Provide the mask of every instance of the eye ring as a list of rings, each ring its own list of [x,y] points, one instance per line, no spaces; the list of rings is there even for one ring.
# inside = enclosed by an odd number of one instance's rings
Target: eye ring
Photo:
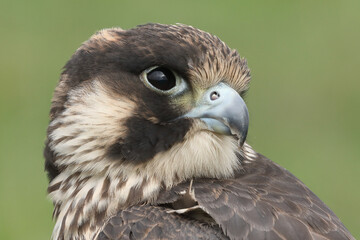
[[[182,92],[186,87],[186,83],[183,78],[182,78],[175,72],[168,68],[160,66],[153,66],[145,70],[140,74],[140,78],[145,85],[145,86],[154,91],[160,94],[168,95],[175,94]]]

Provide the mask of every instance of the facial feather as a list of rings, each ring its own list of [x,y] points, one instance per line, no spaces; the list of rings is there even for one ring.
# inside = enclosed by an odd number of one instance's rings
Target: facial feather
[[[222,81],[226,82],[240,93],[247,90],[250,77],[246,62],[235,51],[230,49],[218,38],[189,26],[179,25],[169,26],[156,24],[142,26],[129,30],[115,29],[103,30],[82,45],[67,64],[64,72],[53,97],[46,151],[47,161],[47,168],[50,173],[49,195],[55,205],[54,216],[57,220],[53,234],[53,239],[84,238],[94,238],[107,218],[126,206],[154,201],[162,188],[169,188],[183,181],[197,177],[226,178],[232,177],[235,171],[241,167],[241,161],[250,161],[255,154],[247,144],[240,148],[235,137],[216,134],[205,129],[204,122],[197,120],[170,121],[188,111],[198,93]],[[190,88],[186,99],[175,101],[169,97],[156,95],[143,85],[139,78],[140,72],[151,65],[165,65],[177,72],[188,81]]]

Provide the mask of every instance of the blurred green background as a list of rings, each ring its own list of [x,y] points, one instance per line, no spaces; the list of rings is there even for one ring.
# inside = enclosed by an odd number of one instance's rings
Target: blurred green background
[[[51,219],[52,205],[46,196],[47,181],[43,168],[42,152],[48,121],[48,113],[53,90],[58,80],[62,67],[79,45],[99,29],[116,26],[127,28],[149,22],[189,24],[217,35],[230,46],[237,49],[247,59],[252,72],[252,84],[247,99],[251,120],[248,142],[257,150],[288,169],[309,186],[339,217],[355,237],[360,237],[360,145],[360,94],[360,0],[332,1],[169,1],[36,1],[1,1],[0,6],[0,152],[0,239],[50,239],[53,223]]]

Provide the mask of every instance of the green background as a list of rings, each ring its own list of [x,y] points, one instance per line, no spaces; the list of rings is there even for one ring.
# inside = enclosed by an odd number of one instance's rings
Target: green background
[[[1,1],[0,6],[0,163],[0,239],[49,239],[53,225],[51,218],[52,204],[46,196],[47,181],[43,168],[42,150],[46,132],[51,97],[62,67],[79,45],[99,29],[116,26],[127,28],[149,22],[189,24],[217,35],[231,47],[237,49],[241,55],[247,58],[252,72],[251,88],[246,99],[250,113],[249,143],[257,150],[288,169],[309,186],[340,218],[355,237],[360,237],[360,145],[360,112],[360,1],[266,1],[121,1]]]

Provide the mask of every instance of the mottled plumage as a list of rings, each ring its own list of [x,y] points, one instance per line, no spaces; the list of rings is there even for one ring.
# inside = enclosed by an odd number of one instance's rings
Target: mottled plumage
[[[246,106],[242,98],[249,86],[250,74],[246,61],[215,36],[186,25],[147,24],[128,30],[117,28],[103,30],[95,34],[76,51],[65,67],[53,97],[45,153],[45,165],[50,181],[48,191],[55,207],[53,216],[56,220],[52,238],[57,239],[354,239],[335,214],[299,180],[286,170],[256,152],[245,142],[249,118]]]

